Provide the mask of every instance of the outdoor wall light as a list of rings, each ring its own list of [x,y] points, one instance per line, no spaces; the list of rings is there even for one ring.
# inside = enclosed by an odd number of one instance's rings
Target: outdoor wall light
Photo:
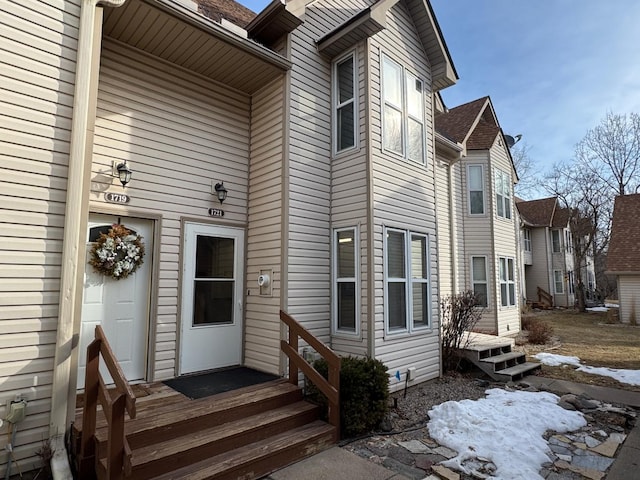
[[[116,167],[117,174],[121,183],[122,183],[123,189],[131,181],[132,171],[128,168],[126,160],[125,162],[118,164]]]
[[[215,185],[214,189],[218,199],[220,201],[221,205],[227,197],[227,191],[225,187],[223,182],[220,182]]]

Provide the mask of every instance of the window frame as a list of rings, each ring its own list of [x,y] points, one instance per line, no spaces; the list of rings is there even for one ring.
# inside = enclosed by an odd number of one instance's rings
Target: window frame
[[[486,189],[484,171],[485,170],[484,165],[480,164],[471,164],[467,166],[467,188],[468,210],[468,214],[471,216],[486,216]],[[471,196],[472,192],[476,192],[479,190],[472,190],[471,187],[471,172],[470,174],[472,168],[480,168],[480,172],[482,188],[482,213],[473,213],[471,209],[472,209],[472,203]]]
[[[523,231],[523,250],[530,253],[532,252],[531,231],[532,230],[528,228],[524,228]]]
[[[564,275],[562,270],[560,269],[554,269],[553,271],[554,289],[555,294],[559,294],[562,295],[565,293],[564,284]],[[559,272],[560,276],[560,277],[559,281],[561,286],[561,290],[558,290],[558,279],[556,276]]]
[[[513,308],[518,306],[516,301],[517,295],[515,277],[516,277],[515,264],[515,259],[512,257],[498,257],[499,264],[498,275],[500,283],[500,304],[501,308]],[[504,304],[503,298],[503,286],[504,284],[507,300],[507,304]],[[512,267],[511,271],[513,274],[513,278],[509,278],[509,266],[510,262]],[[510,286],[513,286],[513,298],[511,298],[510,291]],[[503,271],[507,275],[503,279]],[[503,268],[503,261],[505,266],[504,271]]]
[[[496,203],[496,216],[505,220],[512,220],[513,216],[512,194],[511,181],[511,176],[506,172],[500,169],[495,168],[494,183]],[[502,208],[503,215],[500,214],[500,205]],[[501,181],[497,181],[499,177]],[[509,215],[506,214],[508,210]],[[501,191],[500,187],[503,187]]]
[[[337,58],[332,63],[332,120],[333,124],[332,131],[332,149],[335,156],[339,155],[359,148],[359,126],[358,103],[359,94],[358,90],[357,51],[354,49]],[[339,116],[339,110],[350,104],[351,104],[353,109],[353,145],[339,150],[339,131],[338,133],[339,124],[338,120]],[[353,97],[349,100],[344,102],[340,102],[340,97],[338,73],[338,66],[346,61],[351,56],[353,71],[352,81],[353,83]]]
[[[485,305],[480,305],[486,308],[490,308],[489,289],[489,279],[488,264],[488,260],[486,255],[472,255],[470,265],[471,283],[470,281],[474,295],[476,291],[475,286],[477,284],[484,284],[486,287],[486,300]],[[481,258],[484,260],[484,270],[485,281],[476,281],[475,276],[475,268],[474,259]]]
[[[384,318],[385,336],[397,336],[431,331],[433,327],[432,302],[431,296],[432,292],[432,286],[430,266],[430,248],[429,235],[409,230],[383,226],[383,261],[384,293]],[[389,287],[390,283],[403,283],[405,287],[405,327],[390,329],[389,320]],[[403,235],[404,259],[403,257],[404,277],[389,277],[389,263],[387,234],[390,232],[398,233]],[[411,243],[415,237],[424,239],[426,262],[425,269],[427,278],[414,278],[412,266]],[[427,284],[426,306],[427,320],[426,325],[416,325],[414,317],[413,292],[414,284]]]
[[[360,336],[360,313],[361,305],[359,292],[361,292],[360,281],[360,238],[358,226],[348,226],[348,227],[333,228],[332,241],[332,289],[331,302],[332,334],[337,335],[343,335],[351,337]],[[340,328],[338,316],[338,283],[349,283],[354,282],[354,293],[355,314],[354,330]],[[347,231],[353,231],[354,237],[354,277],[339,277],[338,258],[338,233]]]
[[[385,53],[381,51],[379,61],[380,68],[379,70],[381,90],[380,92],[381,122],[381,147],[382,151],[399,157],[410,162],[420,165],[427,165],[426,121],[425,82],[419,75],[414,73]],[[387,106],[400,114],[401,118],[400,132],[401,152],[385,147],[386,132],[385,123],[385,110]],[[398,68],[400,72],[400,81],[401,105],[396,105],[392,101],[387,99],[386,91],[385,70],[385,62],[388,62]],[[409,130],[410,120],[416,121],[421,125],[422,159],[417,160],[410,157],[409,152]],[[409,113],[407,85],[409,78],[420,83],[421,89],[421,119]]]
[[[552,253],[562,253],[562,235],[560,234],[560,230],[556,229],[552,230],[551,231],[551,239]],[[554,238],[557,234],[557,248],[556,250],[556,245],[555,238]]]

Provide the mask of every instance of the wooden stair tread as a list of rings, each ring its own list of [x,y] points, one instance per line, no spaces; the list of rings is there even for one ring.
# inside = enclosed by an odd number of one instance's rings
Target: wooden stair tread
[[[501,370],[495,373],[502,375],[511,375],[511,376],[520,374],[529,371],[541,368],[541,364],[534,362],[526,362],[521,364]]]
[[[497,363],[523,357],[525,357],[525,354],[521,352],[509,352],[502,354],[493,356],[480,359],[479,361],[483,362],[492,363]]]
[[[493,344],[485,344],[469,345],[460,349],[475,352],[479,352],[503,348],[511,348],[513,344],[509,343],[497,343]]]
[[[251,431],[255,439],[260,437],[254,432],[264,428],[269,435],[269,428],[281,422],[288,423],[306,423],[318,419],[318,407],[308,402],[301,401],[296,403],[244,418],[233,422],[195,431],[189,435],[175,438],[136,449],[132,453],[132,465],[135,471],[136,467],[154,462],[159,459],[184,454],[198,448],[206,447],[210,444],[220,444],[228,450],[235,447],[230,439]],[[209,456],[215,451],[213,447],[208,449]]]
[[[269,438],[215,456],[155,477],[158,480],[198,480],[244,478],[258,478],[301,458],[311,455],[332,444],[335,430],[333,426],[318,420],[308,424]]]
[[[220,397],[214,396],[193,400],[184,400],[180,402],[158,407],[137,415],[135,419],[126,421],[124,433],[128,436],[141,435],[147,432],[170,427],[177,422],[181,423],[198,422],[201,418],[209,416],[225,417],[230,412],[237,411],[253,405],[294,402],[302,399],[302,393],[296,385],[278,380],[273,384],[231,395],[222,394]],[[96,437],[100,440],[106,439],[107,432],[106,421],[102,418],[96,430]]]

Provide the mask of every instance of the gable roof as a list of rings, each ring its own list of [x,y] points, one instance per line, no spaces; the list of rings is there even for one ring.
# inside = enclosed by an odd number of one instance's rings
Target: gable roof
[[[526,224],[530,226],[539,226],[550,227],[552,224],[554,214],[557,204],[557,197],[548,197],[550,198],[539,199],[528,201],[516,201],[516,205],[521,217]]]
[[[500,132],[500,129],[497,125],[488,123],[482,120],[480,120],[467,141],[467,150],[486,150],[491,148],[497,136]]]
[[[198,5],[198,9],[202,14],[215,21],[220,23],[223,18],[228,21],[242,28],[244,28],[255,18],[257,14],[248,8],[233,0],[195,0]]]
[[[436,114],[435,119],[435,130],[456,143],[462,143],[466,140],[483,109],[490,97],[486,96],[481,98],[453,108],[443,113]]]
[[[640,194],[630,194],[632,195],[617,196],[615,200],[613,218],[610,241],[607,256],[607,270],[616,273],[640,273]]]

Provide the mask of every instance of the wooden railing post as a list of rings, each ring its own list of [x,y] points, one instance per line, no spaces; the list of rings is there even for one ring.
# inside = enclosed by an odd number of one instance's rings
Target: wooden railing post
[[[298,334],[295,329],[290,326],[288,329],[288,342],[292,349],[297,352],[299,351]],[[288,366],[289,374],[289,382],[295,385],[297,385],[299,381],[299,371],[295,363],[289,362],[289,368]]]
[[[99,390],[99,360],[101,341],[96,339],[87,347],[87,359],[85,377],[85,385],[82,430],[83,434],[81,440],[79,472],[81,478],[89,478],[94,474],[95,462],[95,444],[93,438],[95,434],[98,398]]]
[[[329,403],[329,410],[328,415],[330,424],[336,427],[336,431],[334,440],[337,441],[340,439],[340,403],[339,399],[340,385],[340,371],[341,363],[338,357],[338,363],[329,366],[329,372],[328,377],[329,383],[338,393],[338,401],[334,404]]]
[[[110,426],[108,434],[107,463],[107,478],[110,480],[121,480],[123,476],[125,450],[124,441],[125,441],[124,430],[125,394],[119,394],[112,402],[108,411],[108,422]]]

